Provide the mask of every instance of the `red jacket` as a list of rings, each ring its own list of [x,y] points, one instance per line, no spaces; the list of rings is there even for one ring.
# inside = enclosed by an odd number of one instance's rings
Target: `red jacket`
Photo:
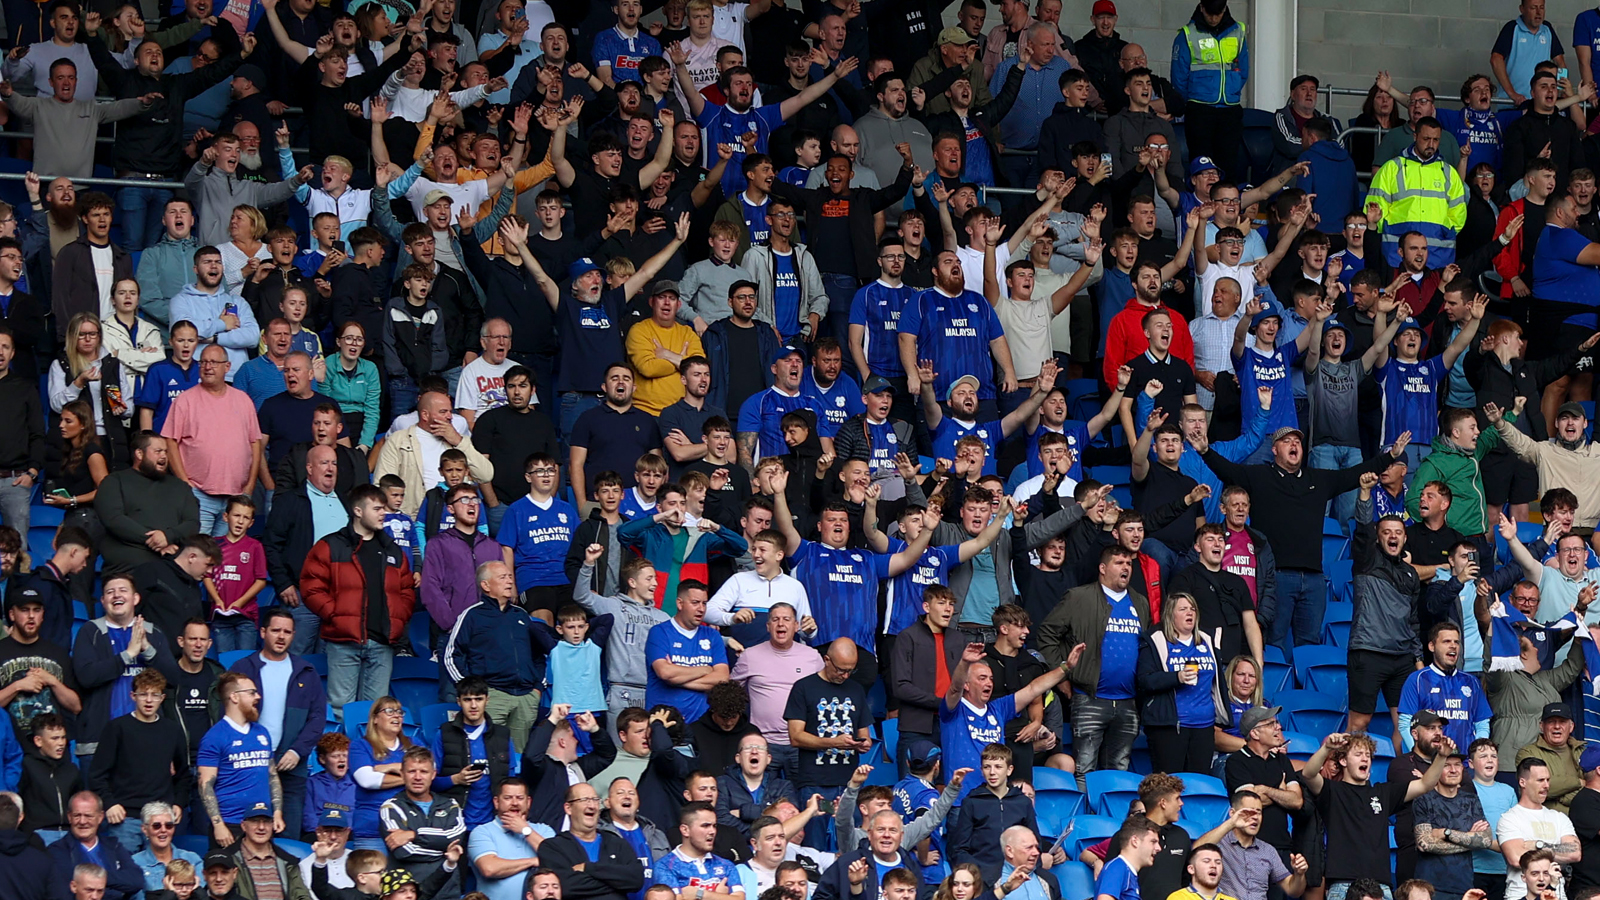
[[[338,642],[364,642],[368,635],[366,571],[353,555],[361,541],[348,526],[316,542],[301,567],[299,589],[303,602],[321,621],[320,635],[323,639]],[[388,633],[391,643],[400,639],[416,605],[413,578],[405,552],[386,533],[380,532],[373,537],[385,559],[384,589],[388,608]]]
[[[1148,349],[1148,340],[1143,330],[1142,320],[1146,314],[1157,308],[1166,309],[1171,315],[1174,330],[1169,353],[1188,363],[1192,368],[1194,364],[1194,345],[1187,321],[1181,314],[1162,304],[1155,307],[1145,306],[1136,296],[1128,301],[1123,310],[1114,316],[1108,330],[1103,372],[1107,385],[1116,385],[1118,368]]]
[[[1503,280],[1500,293],[1501,299],[1513,299],[1515,295],[1511,281],[1513,277],[1525,276],[1523,265],[1523,242],[1527,229],[1522,227],[1496,254],[1493,261],[1494,268]],[[1498,216],[1494,232],[1496,240],[1505,233],[1511,220],[1525,213],[1525,203],[1521,198],[1503,206]],[[1525,283],[1530,280],[1524,277]]]
[[[1159,565],[1153,557],[1141,551],[1137,556],[1137,561],[1144,579],[1153,624],[1160,624],[1161,620],[1160,616],[1162,596]]]

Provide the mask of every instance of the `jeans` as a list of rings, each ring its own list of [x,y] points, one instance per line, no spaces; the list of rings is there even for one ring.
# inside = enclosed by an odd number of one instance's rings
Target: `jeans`
[[[16,529],[22,540],[22,550],[25,555],[28,551],[28,534],[30,519],[30,507],[33,487],[23,487],[13,484],[14,477],[0,478],[0,522]],[[36,560],[35,564],[42,564],[44,560]]]
[[[576,392],[569,391],[560,393],[560,417],[559,422],[561,437],[564,443],[573,432],[577,418],[585,411],[598,406],[600,402],[599,395],[594,393]]]
[[[326,646],[320,636],[320,628],[321,622],[318,616],[302,604],[288,607],[290,613],[295,622],[295,634],[291,643],[290,652],[296,655],[323,653]]]
[[[387,694],[393,666],[394,652],[392,647],[368,639],[360,643],[328,641],[325,646],[328,659],[327,689],[329,702],[341,722],[343,705],[356,700],[376,700]]]
[[[1295,646],[1320,643],[1326,604],[1327,583],[1324,574],[1319,571],[1280,568],[1277,573],[1277,608],[1275,618],[1270,624],[1268,640],[1282,649],[1288,662],[1292,663],[1293,657],[1289,639],[1291,622]]]
[[[447,369],[441,374],[445,378],[450,398],[454,398],[461,374],[462,366],[457,365]],[[413,397],[413,407],[416,401]]]
[[[1364,458],[1359,447],[1322,444],[1313,446],[1310,453],[1310,463],[1314,468],[1325,469],[1342,469],[1360,464]],[[1325,515],[1338,521],[1342,528],[1348,529],[1348,524],[1354,517],[1356,491],[1348,491],[1333,498],[1329,503]]]
[[[301,759],[292,771],[278,773],[283,799],[283,813],[285,825],[285,836],[298,840],[301,833],[305,795],[309,770],[309,760]]]
[[[829,299],[827,317],[818,337],[826,335],[833,336],[843,346],[848,346],[848,324],[850,309],[855,295],[859,288],[858,280],[854,275],[838,273],[822,273],[821,277],[824,289]]]
[[[252,651],[257,649],[259,628],[251,619],[245,616],[217,616],[211,623],[212,640],[218,653],[243,650]]]
[[[117,192],[117,204],[122,231],[122,246],[130,252],[138,252],[159,242],[164,232],[163,218],[166,203],[175,196],[171,190],[152,187],[124,187]]]
[[[484,507],[489,534],[492,537],[498,534],[499,529],[511,501],[502,497],[500,505]]]
[[[125,818],[119,824],[106,826],[107,833],[130,855],[138,853],[144,849],[147,843],[147,839],[142,830],[142,823],[140,817],[140,810],[125,810]]]
[[[199,503],[199,533],[216,537],[226,532],[226,522],[224,516],[229,495],[212,495],[192,487],[191,491]]]
[[[416,406],[419,390],[417,381],[408,375],[395,376],[391,375],[387,380],[387,385],[391,407],[391,414],[396,416],[413,411]]]
[[[781,770],[784,778],[792,780],[797,777],[798,769],[798,750],[792,745],[769,744],[769,751],[773,765]]]
[[[1128,770],[1133,744],[1140,728],[1134,700],[1107,700],[1090,697],[1084,694],[1074,694],[1071,703],[1071,727],[1074,738],[1073,752],[1075,758],[1077,780],[1081,790],[1086,790],[1086,776],[1088,772],[1100,769]]]

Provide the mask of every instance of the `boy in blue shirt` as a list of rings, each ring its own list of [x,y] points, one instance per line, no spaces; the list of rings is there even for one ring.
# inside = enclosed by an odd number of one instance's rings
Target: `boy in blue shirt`
[[[529,493],[512,504],[502,520],[496,539],[501,545],[504,561],[515,570],[520,602],[529,614],[549,624],[554,621],[554,611],[571,601],[571,583],[565,572],[565,558],[574,532],[581,519],[573,506],[555,497],[558,469],[555,459],[547,454],[535,452],[526,459],[524,469],[530,488]]]
[[[1134,816],[1129,818],[1112,838],[1111,846],[1122,846],[1119,855],[1107,862],[1101,870],[1095,886],[1095,898],[1109,897],[1113,900],[1140,900],[1138,873],[1143,869],[1154,864],[1155,858],[1162,848],[1158,826],[1143,816]]]
[[[381,477],[378,483],[379,488],[384,492],[386,507],[382,529],[403,549],[414,572],[420,572],[417,557],[418,553],[415,540],[415,520],[401,511],[405,498],[406,486],[399,476],[391,473]]]
[[[1401,433],[1411,431],[1413,441],[1405,448],[1408,473],[1415,473],[1417,464],[1430,453],[1432,440],[1438,435],[1438,387],[1447,377],[1456,360],[1469,348],[1486,311],[1487,297],[1479,293],[1473,300],[1468,320],[1440,355],[1424,360],[1419,358],[1427,338],[1420,323],[1408,315],[1409,307],[1404,305],[1395,313],[1401,320],[1393,341],[1394,353],[1373,372],[1382,389],[1384,417],[1381,443],[1386,445],[1394,442]]]
[[[547,654],[546,676],[551,688],[551,703],[569,705],[573,712],[590,711],[603,727],[608,707],[605,697],[606,689],[602,676],[602,647],[609,637],[614,620],[610,614],[598,615],[591,620],[583,607],[571,602],[558,609],[555,629],[539,620],[533,622],[533,642]]]
[[[1241,413],[1245,422],[1254,417],[1259,407],[1257,387],[1271,387],[1273,394],[1269,419],[1264,430],[1270,434],[1282,427],[1298,428],[1290,373],[1309,346],[1314,335],[1320,337],[1319,329],[1306,328],[1290,343],[1278,348],[1276,339],[1282,323],[1282,313],[1276,305],[1252,299],[1246,307],[1246,315],[1241,317],[1235,329],[1231,353],[1241,396]],[[1272,457],[1271,442],[1264,442],[1246,460],[1247,464],[1264,462]],[[1247,344],[1247,333],[1255,336],[1254,347]]]

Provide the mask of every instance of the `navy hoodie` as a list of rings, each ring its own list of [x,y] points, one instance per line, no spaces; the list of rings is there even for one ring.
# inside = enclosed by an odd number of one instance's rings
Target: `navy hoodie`
[[[1313,203],[1313,210],[1320,218],[1318,230],[1329,235],[1342,232],[1344,217],[1352,211],[1360,209],[1355,165],[1347,150],[1335,139],[1319,141],[1301,153],[1298,161],[1309,163],[1310,173],[1299,178],[1297,187],[1317,196]]]
[[[30,834],[16,830],[0,830],[0,897],[15,898],[22,900],[44,900],[50,892],[53,861],[45,850],[33,845],[34,838]]]

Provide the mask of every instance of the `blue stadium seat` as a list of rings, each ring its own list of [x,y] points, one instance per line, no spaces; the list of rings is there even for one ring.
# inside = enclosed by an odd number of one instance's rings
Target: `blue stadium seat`
[[[430,661],[434,655],[430,637],[431,616],[425,611],[416,611],[408,622],[407,633],[414,653],[418,661]],[[396,663],[407,657],[398,657]]]
[[[1130,755],[1129,771],[1141,777],[1152,774],[1154,770],[1148,749],[1141,747],[1135,747]],[[1120,813],[1125,817],[1126,813],[1126,805]]]
[[[1096,770],[1086,774],[1085,779],[1089,803],[1096,814],[1109,816],[1121,819],[1125,817],[1128,803],[1137,796],[1141,776],[1135,773],[1112,770]]]
[[[880,739],[884,746],[885,758],[892,763],[898,760],[898,746],[899,742],[898,725],[898,718],[885,718],[879,724]]]
[[[1283,691],[1273,698],[1274,705],[1284,706],[1284,711],[1280,716],[1285,729],[1314,735],[1333,733],[1338,730],[1345,717],[1345,698],[1310,690]]]
[[[1192,796],[1206,796],[1227,797],[1228,793],[1221,779],[1208,774],[1188,772],[1173,773],[1182,780],[1184,784],[1182,795],[1186,800]]]
[[[1371,771],[1369,781],[1372,783],[1387,781],[1388,777],[1388,771],[1391,760],[1384,758],[1375,758],[1372,763]]]
[[[1351,589],[1353,576],[1353,562],[1348,559],[1338,559],[1330,561],[1324,560],[1324,571],[1331,599],[1347,603],[1352,601]]]
[[[1347,648],[1350,641],[1351,623],[1336,623],[1330,622],[1325,625],[1323,638],[1325,642],[1341,648]]]
[[[1034,800],[1041,836],[1046,839],[1059,836],[1083,807],[1086,799],[1085,795],[1074,789],[1055,788],[1043,789],[1036,787]]]
[[[1091,870],[1086,864],[1076,861],[1076,854],[1073,854],[1074,858],[1061,865],[1052,867],[1051,871],[1058,879],[1062,900],[1089,900],[1096,895],[1095,882]]]
[[[1348,696],[1348,685],[1346,671],[1347,653],[1343,648],[1311,645],[1296,647],[1294,665],[1298,682],[1307,688],[1335,696]]]
[[[37,526],[47,526],[53,529],[62,524],[64,517],[63,508],[41,504],[37,504],[30,507],[29,519],[30,527]]]
[[[442,669],[439,664],[429,659],[421,657],[396,657],[393,662],[391,679],[429,679],[437,682],[441,676]]]
[[[1082,850],[1112,836],[1122,824],[1125,814],[1114,817],[1095,815],[1078,815],[1072,820],[1073,832],[1068,841],[1069,858],[1074,860],[1081,854]]]
[[[237,650],[223,652],[219,654],[219,663],[226,669],[231,670],[233,665],[240,660],[248,656],[257,651],[249,650]]]
[[[203,857],[209,851],[210,839],[207,835],[178,835],[173,838],[173,845],[180,849],[189,851]]]
[[[331,704],[325,704],[325,721],[324,734],[342,731],[343,727],[336,716],[335,711]]]
[[[1335,601],[1329,601],[1326,605],[1324,619],[1325,623],[1353,623],[1354,607],[1353,602]]]
[[[1264,660],[1267,662],[1286,662],[1287,658],[1282,648],[1274,644],[1267,643],[1263,649]]]
[[[1198,822],[1185,818],[1180,820],[1176,823],[1188,833],[1191,840],[1196,840],[1213,826],[1204,826]],[[1184,810],[1187,812],[1187,805]]]
[[[1393,759],[1396,755],[1394,743],[1390,739],[1376,734],[1372,734],[1369,730],[1369,735],[1373,740],[1376,746],[1375,754],[1375,758]],[[1375,722],[1379,716],[1374,716]],[[1388,718],[1386,715],[1382,718]]]
[[[1115,485],[1127,485],[1132,483],[1131,466],[1106,465],[1091,467],[1086,473],[1090,478],[1103,483]]]
[[[452,703],[434,703],[423,707],[418,713],[423,733],[430,736],[436,733],[446,722],[450,721],[457,710],[457,706]]]
[[[1075,775],[1057,769],[1044,766],[1036,766],[1033,770],[1033,784],[1036,790],[1059,789],[1078,790],[1076,779]]]
[[[1323,528],[1322,535],[1330,537],[1345,537],[1342,524],[1336,519],[1325,516],[1323,520]]]
[[[327,658],[325,654],[306,654],[304,657],[307,661],[319,675],[326,679],[328,670]]]
[[[439,683],[437,679],[413,678],[392,678],[389,693],[401,702],[405,709],[407,720],[420,720],[421,710],[438,702]]]
[[[1265,700],[1273,700],[1277,694],[1287,690],[1293,690],[1296,686],[1293,669],[1290,665],[1284,662],[1267,661],[1262,674],[1262,689]]]
[[[1303,762],[1309,758],[1320,746],[1321,740],[1319,736],[1286,730],[1284,734],[1287,743],[1286,750],[1291,759]]]
[[[292,855],[297,859],[303,859],[312,853],[311,845],[301,841],[279,838],[275,838],[272,843],[278,848]]]
[[[1322,557],[1324,565],[1349,558],[1349,540],[1342,536],[1331,536],[1325,535],[1322,539]]]
[[[1116,498],[1121,509],[1133,509],[1134,507],[1131,489],[1125,485],[1119,485],[1110,492],[1110,495]]]
[[[353,738],[363,736],[370,717],[372,701],[357,700],[346,703],[343,708],[343,727],[346,733]]]

